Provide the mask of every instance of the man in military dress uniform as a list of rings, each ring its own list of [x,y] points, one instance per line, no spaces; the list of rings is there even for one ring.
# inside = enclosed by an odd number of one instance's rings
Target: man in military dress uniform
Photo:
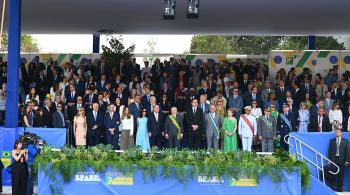
[[[295,131],[296,123],[295,119],[293,118],[289,112],[289,107],[287,104],[283,104],[283,113],[280,113],[277,120],[277,135],[281,136],[280,137],[281,147],[287,151],[289,150],[289,148],[288,144],[284,141],[284,137],[290,133],[291,132]]]
[[[260,117],[257,121],[257,125],[258,131],[259,140],[261,140],[262,144],[262,152],[273,152],[273,142],[276,135],[276,119],[270,116],[271,109],[269,107],[265,109],[264,112],[265,115]]]

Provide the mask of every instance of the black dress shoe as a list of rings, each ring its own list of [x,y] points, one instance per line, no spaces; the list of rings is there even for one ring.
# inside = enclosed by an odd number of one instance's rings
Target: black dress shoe
[[[343,189],[342,188],[338,188],[337,191],[339,192],[343,192]]]

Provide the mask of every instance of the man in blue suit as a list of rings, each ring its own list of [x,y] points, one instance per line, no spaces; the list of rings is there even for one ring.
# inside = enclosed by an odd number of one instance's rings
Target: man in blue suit
[[[106,81],[106,75],[102,74],[104,75],[101,75],[101,80],[98,81],[96,85],[98,93],[101,93],[105,86],[107,82]]]
[[[239,89],[235,88],[233,91],[233,95],[230,95],[229,100],[229,108],[232,108],[234,113],[234,117],[238,120],[239,120],[241,113],[242,115],[243,103],[243,98],[237,94],[239,94]]]
[[[256,101],[260,108],[262,106],[261,101],[260,95],[257,94],[258,90],[256,86],[253,86],[251,90],[251,93],[248,93],[244,98],[244,105],[246,106],[250,106],[253,101]]]
[[[310,118],[318,116],[318,110],[320,107],[324,107],[324,98],[321,98],[317,103],[311,106],[310,113]]]
[[[283,107],[283,113],[279,114],[277,121],[277,126],[276,128],[278,136],[279,134],[280,139],[281,147],[287,151],[288,151],[289,147],[287,143],[284,141],[284,137],[290,133],[290,132],[294,132],[296,131],[295,126],[296,128],[296,123],[295,119],[293,119],[291,114],[289,112],[289,106],[286,104],[284,104]]]
[[[154,113],[153,111],[149,116],[148,121],[148,129],[150,140],[151,147],[157,146],[159,149],[161,146],[161,139],[163,135],[164,137],[164,114],[161,113],[158,105],[155,105],[153,109]]]
[[[143,108],[142,104],[141,103],[141,97],[140,95],[136,95],[134,99],[135,99],[135,101],[129,105],[129,109],[132,116],[133,116],[134,122],[134,135],[137,135],[137,120],[140,114],[140,112]],[[134,136],[134,143],[136,143],[136,136]]]
[[[104,124],[106,132],[106,143],[112,145],[114,149],[118,149],[119,135],[119,129],[120,121],[120,117],[118,112],[114,112],[115,108],[115,106],[114,104],[110,104],[108,110],[109,108],[109,112],[105,113],[104,118]]]
[[[209,113],[210,107],[210,105],[206,103],[206,96],[204,95],[200,95],[200,102],[198,106],[198,107],[202,109],[203,113],[204,116],[206,114]]]
[[[144,108],[147,108],[150,104],[150,102],[151,96],[149,87],[145,87],[145,95],[142,96],[141,102]]]
[[[103,128],[103,123],[104,115],[103,113],[99,111],[99,104],[97,103],[93,103],[92,107],[92,111],[87,114],[87,125],[88,145],[89,147],[97,145],[100,143],[100,139],[101,131]]]

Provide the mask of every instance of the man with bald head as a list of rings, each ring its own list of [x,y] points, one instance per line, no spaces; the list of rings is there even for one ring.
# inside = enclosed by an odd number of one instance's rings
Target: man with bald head
[[[161,148],[161,138],[164,137],[164,114],[160,112],[160,109],[158,105],[154,105],[153,108],[153,113],[152,111],[149,115],[148,122],[148,129],[151,147],[157,146],[155,147]]]
[[[93,103],[92,106],[92,111],[87,114],[87,135],[88,145],[89,147],[97,145],[100,143],[100,137],[103,126],[103,113],[99,111],[99,104],[97,103]]]

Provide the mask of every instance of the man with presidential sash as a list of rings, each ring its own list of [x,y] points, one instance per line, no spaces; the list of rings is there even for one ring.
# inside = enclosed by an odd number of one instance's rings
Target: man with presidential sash
[[[281,147],[287,151],[289,150],[289,148],[288,144],[284,141],[284,137],[290,133],[291,132],[295,131],[296,123],[295,119],[292,116],[289,112],[289,107],[287,104],[283,104],[283,113],[280,113],[277,120],[277,135],[281,136],[280,137],[280,139]]]
[[[271,109],[269,107],[265,109],[264,112],[265,115],[260,117],[257,121],[257,125],[258,131],[259,140],[261,140],[262,144],[262,152],[273,152],[273,142],[276,135],[276,119],[270,116]]]
[[[220,114],[216,113],[216,108],[214,104],[211,104],[209,113],[205,114],[204,118],[204,122],[206,134],[207,142],[207,147],[208,149],[212,148],[217,149],[219,148],[220,130],[221,124],[221,119]]]
[[[171,114],[167,117],[165,125],[165,138],[168,139],[169,144],[169,148],[175,148],[180,149],[180,142],[183,136],[183,121],[182,117],[178,114],[177,113],[177,109],[176,107],[172,107],[171,110]]]
[[[245,114],[241,115],[240,119],[239,120],[239,125],[238,130],[239,136],[242,140],[242,143],[243,151],[251,151],[252,145],[253,137],[257,135],[257,126],[256,119],[252,116],[250,114],[251,110],[251,106],[247,106],[243,109],[245,110]]]

